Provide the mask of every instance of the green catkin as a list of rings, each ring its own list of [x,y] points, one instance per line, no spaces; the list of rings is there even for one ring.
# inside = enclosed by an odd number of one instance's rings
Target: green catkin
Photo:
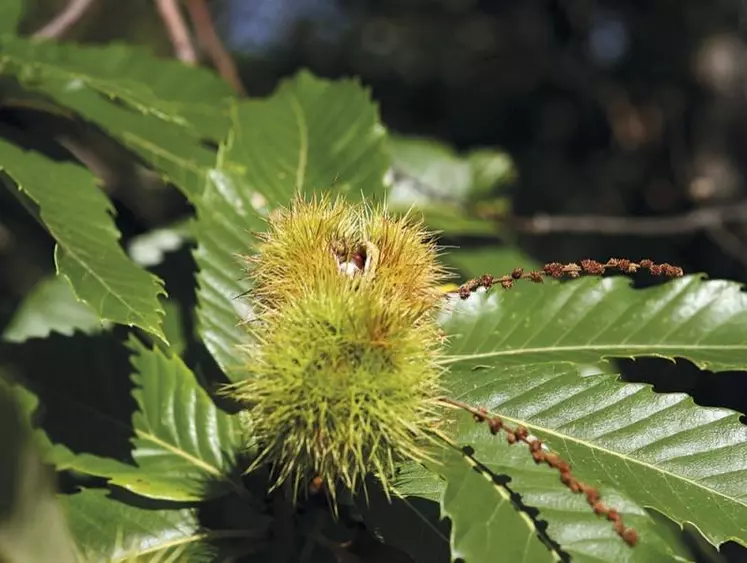
[[[254,256],[248,258],[252,301],[258,318],[248,325],[253,337],[247,379],[231,387],[229,393],[247,407],[248,424],[261,452],[253,468],[262,463],[272,464],[276,485],[290,480],[296,491],[311,479],[319,476],[333,495],[337,484],[354,490],[368,473],[376,474],[386,488],[398,459],[422,460],[426,455],[425,443],[437,423],[437,400],[440,395],[438,357],[442,340],[435,318],[443,298],[438,288],[447,274],[438,261],[437,249],[422,225],[411,217],[392,217],[380,208],[322,197],[306,200],[299,198],[271,215]]]

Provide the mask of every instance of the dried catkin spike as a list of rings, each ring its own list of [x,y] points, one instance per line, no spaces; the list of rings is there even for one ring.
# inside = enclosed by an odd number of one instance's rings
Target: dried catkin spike
[[[326,198],[308,200],[296,199],[289,208],[272,214],[255,256],[250,258],[251,297],[259,316],[249,327],[255,342],[246,380],[229,388],[229,393],[247,406],[251,434],[263,447],[257,463],[271,462],[278,483],[290,480],[298,491],[310,480],[320,476],[331,493],[339,482],[353,490],[368,472],[377,474],[385,486],[398,458],[423,459],[428,432],[436,423],[439,368],[436,361],[442,339],[434,317],[442,300],[438,289],[446,274],[437,261],[437,250],[423,226],[409,218],[391,218],[383,210]]]

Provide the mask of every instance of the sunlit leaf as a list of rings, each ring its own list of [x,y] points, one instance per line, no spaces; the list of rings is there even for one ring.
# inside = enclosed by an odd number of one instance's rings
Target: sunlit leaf
[[[517,364],[564,361],[593,363],[605,358],[651,356],[667,358],[685,357],[700,367],[716,371],[747,369],[747,295],[737,283],[723,281],[704,281],[700,276],[687,276],[656,287],[640,290],[634,289],[629,280],[619,277],[602,279],[588,278],[566,283],[533,284],[529,282],[518,283],[509,291],[494,290],[486,297],[477,295],[459,304],[448,325],[451,336],[450,363],[473,359],[489,363]]]
[[[446,481],[441,500],[443,514],[451,519],[451,547],[452,559],[461,558],[468,563],[488,561],[511,563],[528,563],[556,561],[560,558],[539,539],[535,522],[524,512],[518,510],[509,490],[479,470],[470,457],[451,449],[445,451],[437,468]]]
[[[151,55],[143,48],[117,44],[102,46],[85,46],[5,36],[0,44],[0,62],[4,63],[4,72],[16,74],[23,83],[32,88],[40,81],[51,79],[64,82],[69,89],[87,87],[109,98],[121,101],[137,110],[183,126],[205,136],[220,139],[224,136],[228,125],[227,107],[232,94],[228,85],[215,74],[205,69],[190,67],[175,60],[159,59]]]
[[[55,256],[58,273],[64,275],[70,280],[77,297],[93,309],[101,320],[139,327],[165,340],[161,327],[161,311],[157,297],[164,292],[160,280],[140,268],[128,258],[118,243],[120,235],[111,216],[114,207],[95,184],[94,178],[83,168],[67,163],[56,163],[35,152],[28,152],[0,139],[0,168],[10,176],[22,192],[38,205],[41,221],[57,242]]]
[[[625,279],[586,280],[541,286],[528,285],[460,301],[444,320],[455,353],[444,381],[450,396],[493,412],[511,423],[523,425],[572,463],[577,474],[601,489],[613,506],[628,507],[635,518],[637,507],[652,507],[680,523],[691,522],[715,545],[731,539],[747,543],[747,498],[743,484],[747,479],[747,429],[732,410],[699,407],[685,394],[654,394],[646,385],[622,383],[614,375],[591,372],[580,362],[621,355],[683,356],[714,369],[739,369],[742,358],[745,297],[737,284],[689,277],[649,289],[635,291]],[[561,500],[564,491],[546,468],[537,468],[521,448],[501,447],[485,428],[464,416],[456,416],[452,436],[460,444],[474,448],[476,459],[498,474],[509,475],[527,504],[538,508],[550,524],[549,533],[570,551],[592,554],[574,545],[580,532],[587,540],[604,529],[590,522],[576,528],[568,526],[568,514],[583,509],[583,499]],[[618,542],[621,551],[614,560],[622,560],[626,547]],[[650,525],[641,521],[634,526],[644,528]],[[615,538],[608,528],[607,541]],[[629,557],[638,557],[639,547]]]
[[[216,153],[202,145],[198,131],[192,131],[171,122],[161,120],[156,117],[139,113],[135,110],[112,103],[81,83],[72,88],[63,78],[46,76],[37,78],[33,85],[35,89],[52,97],[56,102],[73,110],[85,118],[97,124],[125,146],[140,156],[166,179],[174,184],[191,200],[196,199],[204,190],[207,172],[215,163]]]

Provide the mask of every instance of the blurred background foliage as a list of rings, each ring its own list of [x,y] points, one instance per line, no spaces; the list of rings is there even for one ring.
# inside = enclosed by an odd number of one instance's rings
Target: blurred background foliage
[[[209,4],[218,33],[234,57],[246,92],[254,97],[269,94],[281,79],[304,67],[327,78],[355,75],[371,88],[392,138],[394,188],[390,196],[392,205],[419,204],[433,226],[444,231],[443,244],[461,248],[446,259],[465,276],[503,272],[532,260],[539,262],[622,256],[679,264],[687,271],[747,281],[747,220],[745,188],[747,169],[747,0],[215,0]],[[87,123],[66,120],[14,100],[12,83],[0,83],[0,134],[59,159],[78,159],[95,171],[116,203],[125,245],[136,244],[145,234],[189,217],[187,202],[112,140]],[[52,240],[6,191],[0,191],[0,329],[10,324],[23,298],[52,271]],[[173,57],[173,48],[152,0],[95,0],[63,39],[86,43],[127,42],[144,45],[160,56]],[[690,392],[698,403],[747,411],[747,388],[742,374],[701,375],[686,362],[640,361],[620,362],[629,380],[654,382],[657,390]],[[168,258],[156,268],[166,277],[169,292],[187,304],[195,298],[191,291],[193,263],[186,248],[171,237],[162,250]],[[44,25],[69,3],[65,0],[30,0],[21,32],[30,34]],[[42,298],[56,288],[38,286]],[[184,272],[183,289],[175,272]]]

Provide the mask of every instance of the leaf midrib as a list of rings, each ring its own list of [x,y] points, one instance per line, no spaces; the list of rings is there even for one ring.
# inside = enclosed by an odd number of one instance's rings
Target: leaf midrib
[[[127,553],[122,557],[112,558],[110,563],[124,562],[131,561],[133,555],[137,557],[160,552],[165,550],[206,540],[235,539],[241,538],[246,539],[253,539],[257,536],[249,530],[211,530],[211,531],[192,534],[188,536],[165,542],[156,544],[144,549],[133,552],[131,551]]]
[[[687,483],[711,494],[717,495],[727,501],[747,508],[747,502],[742,502],[734,498],[728,496],[717,490],[709,488],[696,481],[694,481],[686,477],[675,474],[669,471],[646,462],[606,448],[593,443],[582,440],[567,434],[564,434],[540,425],[534,424],[525,420],[519,419],[494,411],[494,414],[498,414],[503,419],[526,427],[537,431],[538,435],[542,434],[554,436],[559,439],[575,443],[584,447],[602,452],[630,463],[639,465],[657,473],[670,477],[677,481]]]
[[[705,351],[709,350],[718,351],[747,351],[747,345],[720,345],[714,344],[702,345],[646,343],[648,344],[619,344],[560,346],[529,348],[521,348],[506,350],[499,350],[475,354],[444,356],[440,363],[444,365],[451,365],[463,361],[469,360],[538,354],[546,354],[558,352],[576,352],[593,351],[602,352],[601,357],[614,356],[614,354],[604,354],[605,351],[614,351],[627,350],[653,356],[663,356],[658,351],[663,350],[696,350]]]
[[[221,472],[220,469],[210,464],[180,448],[162,440],[153,434],[139,429],[135,429],[136,434],[142,439],[147,440],[164,449],[188,461],[195,466],[200,468],[209,473],[222,479],[228,480],[226,475]]]

